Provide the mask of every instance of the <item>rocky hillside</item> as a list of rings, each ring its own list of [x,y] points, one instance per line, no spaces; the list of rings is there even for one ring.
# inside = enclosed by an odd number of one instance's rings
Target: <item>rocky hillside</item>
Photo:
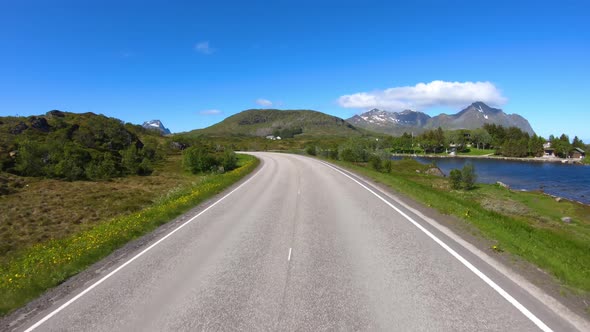
[[[151,173],[151,162],[157,160],[156,151],[159,134],[136,125],[126,124],[118,119],[92,113],[73,113],[54,110],[42,115],[23,117],[0,117],[0,171],[25,176],[47,177],[70,180],[99,180],[131,174],[145,175]]]
[[[265,109],[250,109],[231,116],[221,122],[206,128],[192,131],[191,134],[215,135],[224,136],[253,136],[264,137],[269,135],[280,136],[283,138],[288,138],[296,135],[315,136],[335,135],[336,136],[357,136],[363,133],[354,126],[340,118],[315,111],[307,110],[287,110]]]
[[[506,114],[500,109],[492,108],[482,102],[475,102],[456,114],[447,115],[443,114],[431,117],[424,113],[407,110],[399,113],[380,110],[375,109],[353,117],[346,121],[358,127],[391,134],[398,135],[404,132],[411,132],[419,133],[429,129],[440,127],[444,129],[474,129],[482,127],[485,123],[501,125],[505,127],[517,127],[526,132],[532,135],[534,132],[528,121],[518,114]]]
[[[162,122],[159,120],[151,120],[143,123],[142,127],[151,130],[155,130],[159,132],[163,135],[167,135],[171,134],[170,130],[164,126]]]

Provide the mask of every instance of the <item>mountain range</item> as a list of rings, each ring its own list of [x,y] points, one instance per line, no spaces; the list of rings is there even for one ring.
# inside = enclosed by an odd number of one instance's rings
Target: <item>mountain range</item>
[[[462,129],[474,129],[482,127],[485,123],[501,125],[505,127],[517,127],[532,135],[535,133],[527,120],[518,114],[506,114],[500,109],[490,107],[482,102],[475,102],[454,115],[442,114],[432,117],[424,113],[410,110],[405,110],[401,112],[393,112],[376,109],[351,117],[346,121],[357,127],[373,131],[395,135],[400,135],[406,132],[420,133],[429,129],[434,129],[440,127],[445,130]]]

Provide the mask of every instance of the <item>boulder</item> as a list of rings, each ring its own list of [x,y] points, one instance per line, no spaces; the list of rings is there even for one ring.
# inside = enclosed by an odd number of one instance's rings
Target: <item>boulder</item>
[[[432,167],[425,171],[427,172],[424,173],[435,176],[444,177],[444,174],[440,168],[436,167]]]
[[[497,180],[496,184],[504,188],[509,189],[510,189],[510,186],[502,182],[498,181]]]
[[[14,127],[10,130],[10,133],[15,135],[20,134],[29,127],[25,124],[25,123],[21,121]]]
[[[49,125],[47,121],[44,117],[31,117],[30,119],[31,127],[39,130],[44,132],[48,132],[49,131],[51,127]]]
[[[572,219],[571,217],[562,217],[561,220],[562,222],[567,223],[571,223]]]
[[[562,200],[562,198],[560,197],[556,197],[555,200],[557,202],[561,202]]]
[[[187,145],[179,142],[175,142],[175,141],[170,144],[171,148],[179,150],[183,150],[186,149]]]

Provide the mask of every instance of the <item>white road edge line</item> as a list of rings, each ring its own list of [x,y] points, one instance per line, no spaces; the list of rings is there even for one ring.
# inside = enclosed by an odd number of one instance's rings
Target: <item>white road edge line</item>
[[[503,297],[543,331],[548,332],[553,330],[549,327],[525,307],[513,297],[472,264],[451,248],[445,243],[409,216],[371,189],[339,169],[327,163],[320,161],[324,165],[338,172],[353,181],[366,190],[374,195],[409,221],[420,230],[442,247],[465,266]]]
[[[292,248],[289,248],[288,259],[289,262],[291,259]]]
[[[224,196],[199,213],[173,230],[165,236],[142,251],[108,274],[62,305],[55,310],[44,317],[32,326],[25,330],[25,332],[29,332],[35,329],[77,300],[109,278],[156,246],[181,229],[212,208],[229,196],[247,184],[259,174],[262,169],[259,169],[252,177]]]

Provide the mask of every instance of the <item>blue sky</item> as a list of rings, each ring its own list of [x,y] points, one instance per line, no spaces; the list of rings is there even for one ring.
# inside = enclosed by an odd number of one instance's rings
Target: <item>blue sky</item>
[[[136,123],[158,118],[174,132],[206,127],[242,110],[251,108],[312,109],[345,118],[376,105],[396,112],[396,107],[409,106],[433,115],[458,111],[471,102],[483,98],[510,113],[518,113],[527,118],[537,133],[544,136],[563,133],[590,140],[590,4],[586,1],[274,1],[182,1],[35,1],[19,0],[0,3],[0,85],[1,115],[33,115],[56,109],[73,112],[94,112]]]

